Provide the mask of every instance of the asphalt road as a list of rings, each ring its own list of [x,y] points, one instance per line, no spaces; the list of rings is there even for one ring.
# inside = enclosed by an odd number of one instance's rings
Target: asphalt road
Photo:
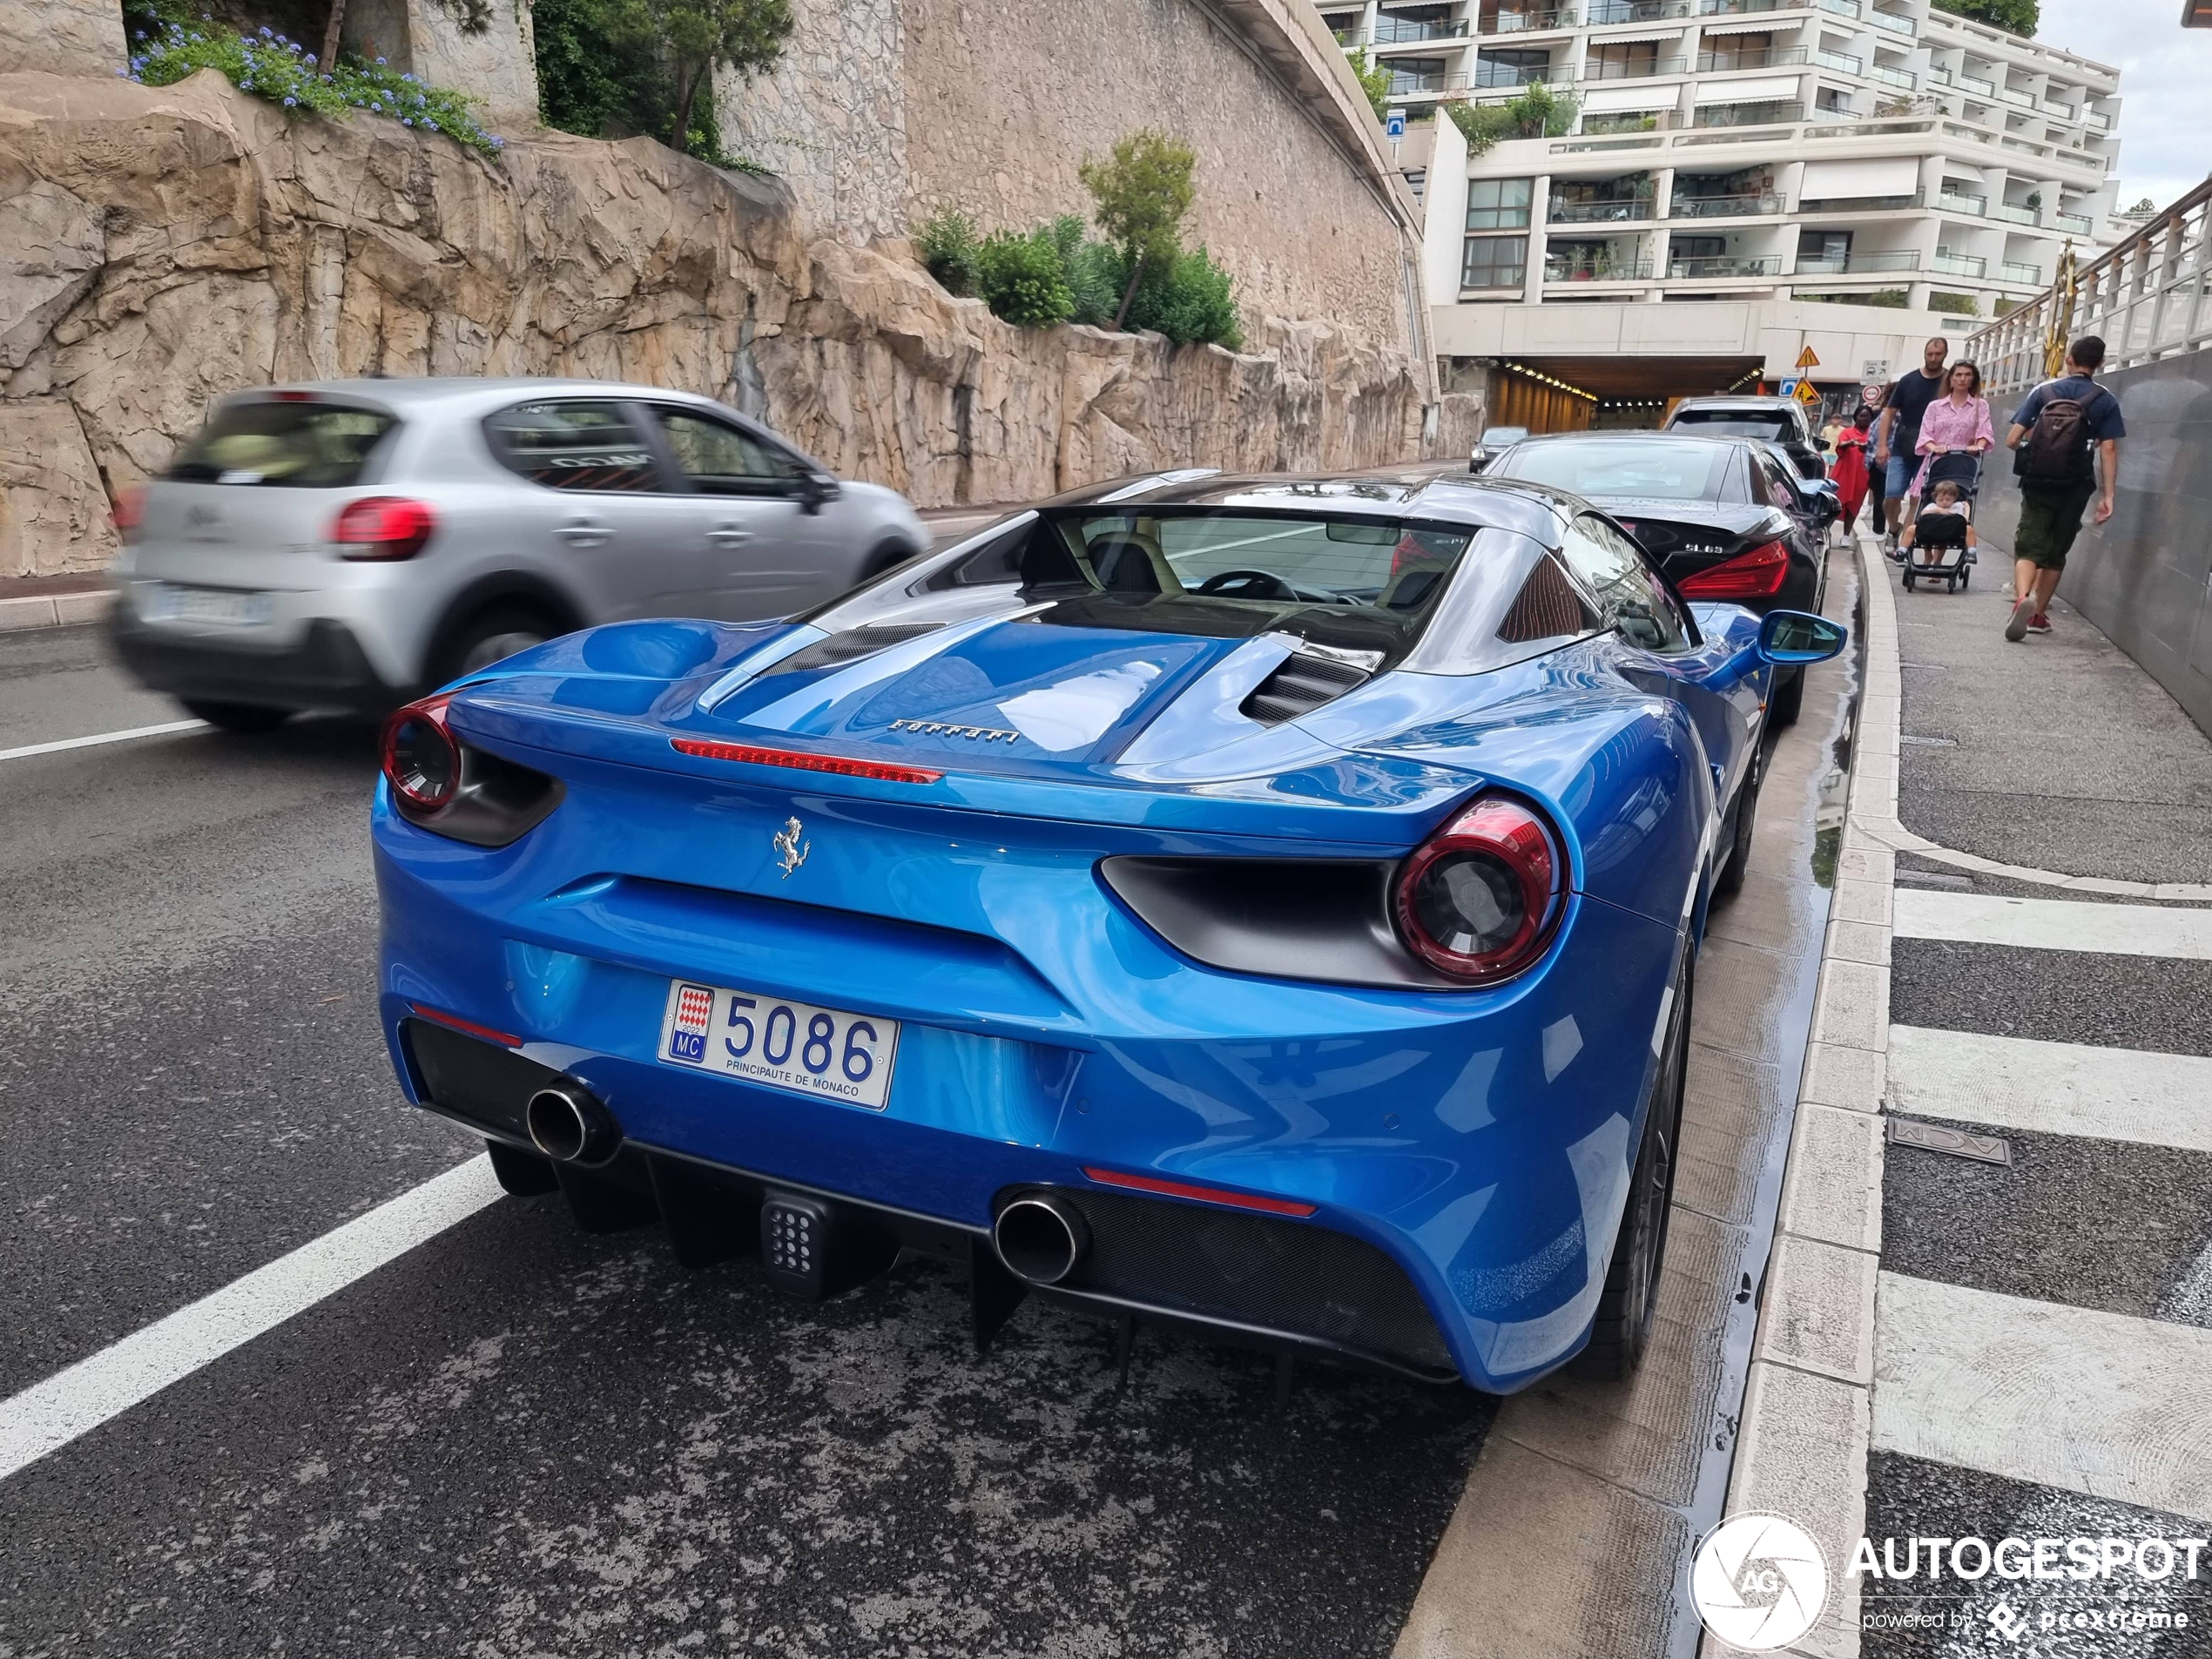
[[[1107,1329],[1029,1305],[988,1357],[968,1352],[960,1287],[924,1264],[833,1304],[803,1307],[767,1291],[752,1263],[686,1274],[657,1231],[592,1239],[549,1199],[502,1202],[0,1483],[0,1654],[480,1653],[761,1651],[807,1654],[1386,1654],[1494,1409],[1482,1396],[1306,1369],[1279,1413],[1264,1358],[1144,1335],[1124,1394]],[[479,1143],[401,1102],[373,1015],[375,912],[364,812],[375,765],[368,732],[339,722],[300,721],[266,738],[195,731],[0,761],[0,1109],[11,1127],[0,1190],[0,1396],[12,1393],[475,1155]],[[128,686],[90,629],[0,637],[0,749],[173,720],[179,711]]]

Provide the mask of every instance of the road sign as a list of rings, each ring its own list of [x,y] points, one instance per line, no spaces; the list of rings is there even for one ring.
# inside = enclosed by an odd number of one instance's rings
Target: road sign
[[[1406,111],[1402,109],[1391,109],[1385,116],[1386,136],[1393,141],[1403,139],[1406,126]]]
[[[1862,380],[1869,382],[1885,383],[1890,379],[1888,360],[1865,360],[1862,365]]]
[[[1809,379],[1798,381],[1795,395],[1799,401],[1810,407],[1818,404],[1822,399],[1822,393]]]
[[[1796,361],[1796,367],[1800,370],[1819,366],[1820,361],[1809,345],[1802,349]]]
[[[1878,383],[1868,383],[1862,386],[1862,402],[1868,404],[1879,404],[1882,395],[1882,386]]]
[[[1800,381],[1797,376],[1791,375],[1783,379],[1780,382],[1777,395],[1787,399],[1797,396]]]

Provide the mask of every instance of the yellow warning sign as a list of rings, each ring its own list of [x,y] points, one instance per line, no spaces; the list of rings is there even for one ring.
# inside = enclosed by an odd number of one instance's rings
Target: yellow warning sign
[[[1800,402],[1809,406],[1815,405],[1821,401],[1822,395],[1817,387],[1809,380],[1801,380],[1797,384],[1795,395]]]
[[[1820,361],[1808,344],[1801,351],[1796,361],[1796,367],[1801,370],[1819,366]]]

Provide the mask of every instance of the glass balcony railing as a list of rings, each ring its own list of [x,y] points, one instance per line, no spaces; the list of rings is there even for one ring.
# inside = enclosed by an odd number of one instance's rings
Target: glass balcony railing
[[[1870,66],[1868,72],[1871,78],[1885,84],[1907,91],[1916,90],[1917,79],[1912,73],[1877,64]]]
[[[1983,278],[1986,275],[1987,260],[1979,257],[1954,255],[1939,248],[1932,262],[1932,268],[1939,273],[1973,278]]]
[[[2093,228],[2092,220],[2087,217],[2057,212],[2052,215],[2054,227],[2060,230],[2084,236],[2089,235]]]
[[[1596,282],[1636,280],[1648,281],[1652,279],[1654,268],[1649,260],[1618,260],[1603,257],[1586,258],[1570,257],[1547,257],[1543,273],[1545,283],[1570,282]]]
[[[2071,124],[2079,122],[2079,111],[2074,107],[2046,99],[2040,101],[2040,108],[2046,113]]]
[[[1481,32],[1487,35],[1504,35],[1573,27],[1575,18],[1575,11],[1568,7],[1540,10],[1510,10],[1502,9],[1489,16]]]
[[[1469,26],[1466,20],[1420,21],[1399,18],[1386,13],[1380,13],[1371,37],[1374,44],[1384,45],[1415,43],[1465,37]]]
[[[2031,94],[2007,87],[1998,89],[1997,97],[2002,101],[2018,107],[2033,110],[2035,105],[2035,100]]]
[[[1804,106],[1794,101],[1750,104],[1702,105],[1696,111],[1692,125],[1701,128],[1715,128],[1779,125],[1804,119]]]
[[[1697,256],[1669,259],[1667,270],[1669,279],[1704,279],[1779,276],[1782,261],[1779,255],[1758,257],[1730,256]]]
[[[1986,197],[1962,192],[1944,192],[1938,195],[1937,206],[1939,210],[1984,217],[1987,212],[1988,205]]]
[[[1952,76],[1946,71],[1932,65],[1927,72],[1927,78],[1931,84],[1948,87],[1953,84]]]
[[[2040,217],[2039,210],[2032,207],[2000,202],[1990,207],[1990,217],[2011,223],[2029,226],[2040,225]]]
[[[1479,57],[1472,82],[1475,87],[1485,89],[1509,89],[1539,84],[1562,84],[1570,83],[1573,78],[1570,68],[1501,64]]]
[[[1866,21],[1883,30],[1907,36],[1917,36],[1917,25],[1912,18],[1884,12],[1870,7],[1864,14]]]
[[[1687,60],[1679,57],[1627,59],[1593,59],[1585,64],[1584,79],[1588,81],[1611,80],[1679,75],[1685,71]]]
[[[1690,0],[1595,0],[1587,8],[1586,20],[1591,26],[1647,23],[1685,17],[1690,14]]]
[[[1857,20],[1861,15],[1861,9],[1857,0],[1817,0],[1820,9],[1847,18]]]
[[[2089,110],[2084,113],[2083,123],[2087,128],[2097,132],[2107,132],[2110,129],[2110,119],[2101,113]]]
[[[1918,269],[1919,256],[1916,250],[1860,253],[1839,257],[1798,257],[1793,274],[1801,275],[1839,275],[1886,273]]]
[[[1765,192],[1716,196],[1675,196],[1669,203],[1668,212],[1669,219],[1699,219],[1752,217],[1778,214],[1783,210],[1783,199],[1778,193]]]
[[[1814,60],[1818,65],[1846,75],[1858,76],[1864,72],[1863,58],[1853,55],[1823,50],[1815,54]]]
[[[1993,82],[1961,73],[1956,84],[1964,91],[1977,93],[1984,98],[1993,98],[1996,94],[1996,87]]]
[[[1680,125],[1678,111],[1585,112],[1580,131],[1586,137],[1649,133]],[[1580,147],[1569,145],[1566,151],[1555,146],[1554,153],[1566,153]],[[1654,145],[1661,142],[1654,138],[1644,142]]]
[[[2044,280],[2041,267],[2038,265],[2025,262],[2006,261],[2000,266],[2000,275],[2003,280],[2040,288]]]
[[[1921,206],[1925,199],[1925,191],[1917,190],[1910,193],[1881,197],[1834,198],[1802,198],[1797,206],[1797,212],[1807,214],[1819,214],[1840,212],[1868,212],[1912,209]]]
[[[1750,50],[1716,50],[1703,51],[1696,56],[1696,70],[1701,74],[1757,70],[1806,63],[1809,56],[1807,48],[1797,47]]]
[[[1703,16],[1757,14],[1777,10],[1784,0],[1699,0],[1698,15]],[[1792,10],[1802,3],[1802,0],[1788,0]]]
[[[1548,222],[1555,223],[1632,222],[1654,219],[1654,195],[1648,192],[1628,196],[1588,199],[1550,199],[1548,206]]]

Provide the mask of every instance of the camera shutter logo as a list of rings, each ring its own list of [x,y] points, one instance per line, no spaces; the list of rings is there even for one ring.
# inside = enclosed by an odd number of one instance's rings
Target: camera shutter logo
[[[1816,1624],[1829,1596],[1828,1569],[1817,1543],[1802,1527],[1780,1516],[1753,1512],[1732,1516],[1704,1537],[1694,1555],[1690,1581],[1691,1596],[1707,1629],[1720,1640],[1748,1651],[1772,1651],[1798,1640]]]

